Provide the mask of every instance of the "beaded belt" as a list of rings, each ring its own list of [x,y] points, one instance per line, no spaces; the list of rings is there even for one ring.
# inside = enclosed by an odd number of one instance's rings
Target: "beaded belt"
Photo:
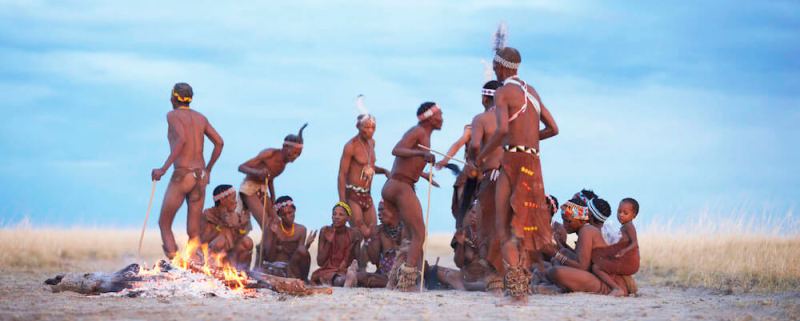
[[[347,183],[346,188],[358,193],[369,193],[370,191],[370,189],[369,188],[361,187],[353,185],[348,184]]]
[[[536,148],[519,145],[506,145],[503,147],[505,151],[512,152],[518,152],[527,153],[538,157],[539,153]]]

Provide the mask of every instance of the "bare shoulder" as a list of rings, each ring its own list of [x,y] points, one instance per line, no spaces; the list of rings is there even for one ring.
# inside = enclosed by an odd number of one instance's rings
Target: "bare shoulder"
[[[295,223],[297,232],[298,232],[303,235],[305,235],[307,230],[305,226],[304,225]]]

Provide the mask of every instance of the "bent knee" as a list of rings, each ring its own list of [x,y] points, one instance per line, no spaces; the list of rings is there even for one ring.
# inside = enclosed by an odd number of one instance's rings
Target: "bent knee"
[[[241,239],[240,244],[241,247],[246,250],[252,250],[254,245],[254,243],[252,239],[250,237],[246,236]]]

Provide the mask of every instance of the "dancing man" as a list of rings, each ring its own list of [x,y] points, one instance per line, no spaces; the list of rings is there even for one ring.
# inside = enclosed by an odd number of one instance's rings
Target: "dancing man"
[[[364,239],[369,239],[374,232],[377,225],[376,213],[371,194],[371,185],[374,174],[388,174],[386,169],[376,166],[375,147],[375,142],[372,138],[376,128],[376,120],[374,116],[365,113],[358,116],[356,127],[358,131],[357,135],[349,140],[344,147],[340,163],[337,182],[339,200],[348,204],[352,210],[352,214],[349,218],[351,227],[359,229]]]
[[[174,166],[173,173],[164,196],[159,221],[163,251],[170,260],[175,256],[178,249],[172,229],[172,224],[178,210],[186,199],[187,205],[187,233],[190,239],[198,242],[201,232],[201,217],[205,195],[205,187],[209,183],[211,170],[221,154],[223,146],[223,140],[205,116],[198,112],[190,109],[189,105],[192,101],[193,93],[192,87],[186,83],[176,83],[173,88],[170,99],[173,110],[167,113],[168,133],[168,139],[170,147],[170,153],[163,166],[152,170],[151,175],[152,180],[156,181],[160,180],[170,166]],[[204,135],[210,139],[214,146],[209,163],[205,163],[203,152],[204,148]]]
[[[262,233],[261,241],[265,238],[265,228],[277,215],[273,207],[275,202],[274,179],[283,172],[287,164],[295,161],[302,154],[303,142],[303,130],[307,127],[307,122],[300,129],[297,135],[290,134],[286,136],[281,149],[268,148],[261,151],[258,155],[239,166],[238,170],[246,176],[239,190],[245,207],[256,220]],[[261,243],[258,248],[256,265],[259,266],[263,261],[263,248]],[[267,197],[267,189],[269,189],[269,197]]]
[[[502,156],[500,173],[496,183],[496,231],[502,243],[502,256],[506,265],[505,280],[506,291],[515,303],[526,303],[529,288],[531,260],[541,261],[541,251],[546,247],[551,246],[552,235],[539,157],[539,141],[555,136],[558,132],[557,126],[549,111],[542,103],[537,92],[516,74],[522,58],[516,49],[505,46],[505,28],[501,25],[496,36],[496,43],[493,67],[498,80],[504,84],[495,91],[495,111],[497,126],[495,133],[481,151],[476,160],[477,166],[482,166],[496,149],[502,145],[504,151]],[[546,128],[539,130],[539,122],[543,122]]]
[[[394,148],[392,154],[396,157],[394,162],[389,180],[385,184],[382,190],[382,196],[388,210],[394,213],[398,213],[404,225],[410,239],[410,243],[406,262],[400,268],[396,288],[405,291],[413,291],[418,280],[422,253],[422,247],[425,236],[425,229],[421,205],[415,194],[414,185],[422,174],[426,164],[435,162],[435,156],[417,145],[430,146],[430,139],[433,131],[441,129],[443,122],[441,109],[433,102],[425,102],[417,110],[418,124],[407,131]]]

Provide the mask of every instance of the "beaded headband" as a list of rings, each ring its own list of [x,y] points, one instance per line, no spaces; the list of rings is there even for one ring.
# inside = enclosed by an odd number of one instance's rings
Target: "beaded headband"
[[[297,148],[303,148],[303,144],[301,143],[294,142],[285,140],[283,143],[285,146],[289,146]]]
[[[518,69],[520,63],[514,63],[507,60],[502,57],[498,54],[497,53],[494,57],[494,61],[507,68],[512,69]]]
[[[218,201],[236,192],[235,188],[234,187],[230,187],[230,188],[218,194],[213,196],[213,200],[216,201]]]
[[[594,201],[590,201],[588,204],[588,208],[589,210],[595,218],[601,222],[605,222],[608,217],[609,216],[605,216],[594,206]]]
[[[176,99],[178,101],[184,103],[189,103],[192,101],[192,97],[183,97],[175,91],[173,90],[172,94]]]
[[[483,88],[481,92],[483,96],[492,96],[492,98],[495,94],[495,90],[491,89],[487,89]]]
[[[288,200],[278,203],[276,203],[273,207],[275,211],[279,211],[280,209],[294,205],[292,200]]]
[[[419,115],[418,116],[419,121],[423,121],[429,118],[434,115],[437,111],[440,111],[440,109],[438,105],[435,105],[423,113]]]
[[[352,216],[352,210],[350,206],[346,203],[340,201],[335,204],[334,208],[337,207],[342,207],[346,212],[348,216]]]

